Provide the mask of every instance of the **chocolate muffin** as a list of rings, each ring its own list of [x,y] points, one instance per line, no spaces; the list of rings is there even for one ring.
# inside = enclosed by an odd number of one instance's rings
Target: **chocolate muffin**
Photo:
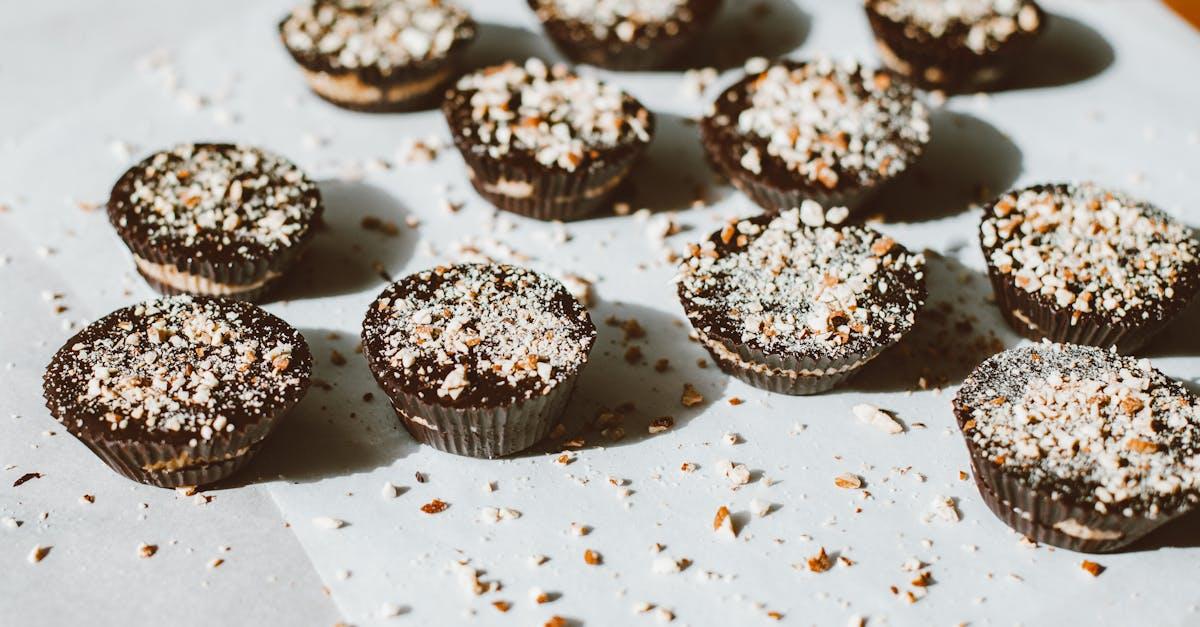
[[[981,243],[998,304],[1012,328],[1029,338],[1116,348],[1125,354],[1136,350],[1179,315],[1200,289],[1200,243],[1192,230],[1151,205],[1089,183],[1040,185],[1004,194],[987,206],[981,225]]]
[[[464,76],[448,94],[443,109],[455,142],[468,167],[468,174],[475,189],[498,208],[541,220],[571,220],[586,216],[609,201],[651,139],[654,129],[654,116],[634,98],[613,86],[589,77],[576,76],[563,65],[546,66],[541,60],[530,59],[523,65],[507,63]]]
[[[463,264],[436,268],[410,275],[386,288],[369,308],[363,324],[362,345],[372,373],[389,398],[403,424],[415,439],[449,453],[492,459],[525,450],[546,436],[559,420],[594,343],[597,332],[585,308],[555,279],[520,267],[496,264]]]
[[[661,68],[677,58],[693,44],[713,20],[720,8],[721,0],[528,0],[549,36],[563,54],[576,63],[585,63],[616,70],[648,70]]]
[[[821,393],[843,382],[911,330],[926,297],[922,254],[912,254],[890,238],[864,226],[836,225],[848,212],[843,208],[825,211],[810,200],[800,208],[732,222],[699,245],[693,245],[682,264],[678,284],[678,295],[699,339],[723,370],[756,387],[792,395]]]
[[[476,36],[476,26],[466,11],[450,0],[310,0],[295,8],[279,25],[281,39],[294,60],[300,65],[311,88],[318,96],[340,107],[364,111],[406,111],[437,106],[446,87],[456,76],[462,53]]]
[[[299,168],[281,157],[250,146],[201,143],[183,145],[154,154],[126,171],[114,185],[107,206],[108,218],[133,255],[139,273],[158,291],[169,294],[184,293],[252,300],[260,299],[294,263],[312,236],[323,210],[319,189]]]
[[[865,9],[875,35],[880,55],[886,66],[924,88],[956,92],[989,87],[998,82],[1017,59],[1029,49],[1042,31],[1046,18],[1041,8],[1032,0],[866,0]]]
[[[284,415],[302,399],[309,385],[312,357],[303,336],[284,321],[247,302],[184,295],[160,298],[115,311],[76,334],[54,355],[44,375],[44,395],[51,415],[114,470],[132,480],[163,487],[195,486],[220,481],[246,464]]]
[[[1164,523],[1190,510],[1200,498],[1200,404],[1184,387],[1141,360],[1099,348],[1049,342],[1007,350],[985,361],[964,382],[953,401],[954,411],[965,438],[981,494],[991,510],[1009,526],[1039,542],[1084,552],[1114,551],[1138,539]]]
[[[828,206],[845,206],[852,210],[883,183],[902,173],[919,157],[930,136],[929,112],[909,83],[886,70],[869,69],[853,61],[840,63],[823,58],[808,62],[780,61],[761,70],[758,66],[720,95],[701,122],[701,135],[709,159],[714,167],[755,202],[770,212],[798,207],[806,199]]]

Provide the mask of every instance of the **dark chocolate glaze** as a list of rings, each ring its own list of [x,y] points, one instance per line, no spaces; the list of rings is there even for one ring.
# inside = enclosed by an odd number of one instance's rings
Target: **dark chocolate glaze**
[[[99,399],[88,399],[88,387],[96,358],[115,360],[114,377],[148,372],[138,353],[141,347],[152,348],[146,337],[151,322],[162,319],[169,328],[180,320],[161,311],[149,316],[139,314],[140,304],[122,308],[96,321],[69,339],[51,360],[44,375],[43,388],[49,412],[73,434],[85,441],[126,441],[149,444],[164,443],[183,445],[202,438],[201,427],[220,415],[235,433],[258,429],[265,423],[278,419],[305,396],[311,374],[312,358],[308,345],[300,333],[283,320],[254,305],[241,301],[185,296],[156,299],[147,303],[174,304],[185,312],[202,308],[221,319],[241,337],[221,346],[207,347],[187,342],[177,346],[167,342],[156,345],[157,363],[183,371],[200,372],[207,360],[219,360],[224,368],[238,355],[225,353],[226,347],[236,353],[235,342],[257,341],[257,360],[229,380],[222,380],[211,391],[211,404],[191,403],[176,393],[181,406],[171,412],[180,417],[178,430],[171,430],[161,423],[151,427],[147,421],[131,417],[118,429],[105,415],[115,409]],[[265,358],[265,353],[280,343],[292,346],[285,369]],[[141,335],[141,346],[130,349],[126,343],[131,333]],[[211,437],[215,441],[230,436],[222,429],[215,429]],[[89,358],[88,353],[94,349],[99,355]]]
[[[701,137],[709,158],[718,169],[744,177],[781,192],[798,192],[807,197],[819,199],[833,195],[850,193],[875,186],[887,178],[883,175],[871,169],[847,168],[841,163],[829,164],[838,177],[837,185],[829,187],[798,172],[790,169],[784,160],[768,152],[769,139],[753,133],[745,134],[737,127],[739,114],[750,106],[751,89],[761,74],[749,74],[728,88],[718,96],[713,106],[714,110],[700,121]],[[904,77],[880,68],[877,73],[888,75],[893,82],[888,94],[909,106],[916,100],[916,94]],[[907,140],[894,134],[885,140],[898,146],[910,162],[925,149],[922,143]],[[740,166],[741,157],[750,148],[758,149],[762,173],[755,173]],[[792,70],[804,66],[808,62],[784,60],[779,63]]]
[[[236,284],[252,283],[261,279],[270,271],[280,272],[293,261],[311,238],[323,212],[321,194],[316,184],[302,173],[296,181],[283,181],[258,168],[242,168],[235,178],[244,182],[268,175],[270,186],[285,186],[302,190],[297,202],[304,216],[298,221],[299,230],[286,245],[267,245],[249,238],[235,238],[220,228],[200,228],[190,243],[184,234],[154,234],[155,225],[149,224],[142,216],[154,215],[154,209],[146,202],[136,202],[131,198],[137,181],[149,181],[161,176],[163,171],[179,166],[181,159],[169,150],[153,154],[129,169],[114,184],[107,206],[109,221],[132,252],[145,259],[158,263],[170,264],[182,270],[221,282]],[[229,152],[240,147],[226,143],[194,143],[195,151]],[[166,165],[159,170],[151,165],[159,154],[168,154]],[[173,211],[186,213],[188,207],[176,206]],[[271,156],[282,164],[288,162],[276,156]]]
[[[581,358],[575,363],[555,369],[551,377],[556,384],[572,379],[585,364],[597,333],[586,309],[557,280],[521,267],[499,264],[460,264],[411,274],[388,286],[371,305],[364,320],[362,334],[363,350],[375,378],[390,396],[412,395],[424,403],[459,409],[480,408],[500,408],[547,394],[547,383],[537,376],[510,381],[502,374],[480,369],[477,364],[482,359],[493,360],[496,356],[490,350],[489,338],[463,352],[453,353],[451,363],[439,363],[428,355],[420,354],[413,365],[411,374],[388,359],[391,312],[380,303],[411,297],[419,302],[435,300],[438,288],[460,282],[465,272],[480,272],[491,275],[489,283],[502,293],[521,294],[535,289],[549,293],[540,304],[543,310],[551,313],[565,325],[568,338],[584,346]],[[455,398],[438,394],[439,383],[459,365],[466,369],[470,384]],[[398,336],[398,340],[408,346],[406,337]],[[472,322],[467,327],[478,331]]]
[[[685,312],[695,328],[702,330],[709,337],[731,346],[749,346],[755,351],[770,355],[776,355],[801,362],[817,362],[846,355],[876,354],[880,348],[895,343],[894,336],[906,333],[914,324],[906,318],[888,321],[882,318],[876,321],[877,333],[872,334],[852,333],[843,345],[814,347],[811,351],[782,350],[777,346],[767,344],[759,337],[743,338],[743,320],[731,316],[724,308],[697,300],[714,299],[717,304],[724,302],[722,296],[736,290],[738,286],[730,284],[727,277],[716,274],[714,283],[694,293],[680,280],[677,291]],[[886,267],[881,264],[876,272],[882,276],[884,272],[897,288],[884,293],[879,292],[878,280],[872,282],[871,290],[863,295],[860,307],[891,305],[916,315],[924,304],[927,294],[923,276],[908,265],[893,264]],[[710,236],[709,241],[714,244],[717,255],[721,257],[738,253],[744,246],[739,245],[737,236],[725,241],[720,230]],[[775,218],[775,214],[766,214],[742,220],[765,227]],[[864,234],[875,232],[867,226],[845,225],[835,228],[857,231]],[[886,255],[910,254],[900,243],[893,243]],[[746,246],[762,235],[747,236]],[[800,226],[801,231],[813,232],[812,227]]]

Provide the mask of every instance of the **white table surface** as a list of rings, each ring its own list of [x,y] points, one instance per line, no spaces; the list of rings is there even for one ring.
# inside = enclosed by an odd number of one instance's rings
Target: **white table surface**
[[[649,235],[653,221],[611,215],[560,227],[497,214],[468,188],[460,158],[449,149],[430,165],[397,165],[394,156],[406,138],[448,137],[439,114],[371,115],[340,111],[311,96],[274,35],[288,2],[79,2],[11,3],[0,26],[0,200],[0,374],[0,516],[22,521],[16,529],[0,526],[0,625],[418,624],[539,625],[554,614],[590,625],[654,624],[659,615],[633,611],[641,601],[672,610],[678,625],[769,625],[768,611],[783,613],[783,624],[844,624],[855,615],[875,624],[1198,624],[1200,520],[1181,520],[1128,552],[1094,558],[1108,569],[1096,579],[1081,570],[1079,553],[1025,545],[988,511],[968,478],[968,459],[948,408],[954,385],[986,353],[981,335],[1007,347],[1017,343],[988,300],[970,205],[980,192],[1045,181],[1091,178],[1145,196],[1194,224],[1200,222],[1195,185],[1200,157],[1200,37],[1166,9],[1150,1],[1045,1],[1059,15],[1022,85],[987,97],[953,97],[936,115],[928,159],[877,202],[891,216],[880,227],[914,249],[929,248],[932,302],[954,304],[948,324],[927,326],[844,388],[815,398],[773,396],[696,365],[705,353],[688,339],[662,251],[702,237],[729,216],[753,213],[751,202],[711,179],[690,124],[704,102],[684,95],[680,73],[602,74],[630,90],[659,114],[659,134],[634,178],[632,203],[672,217],[684,230],[662,243]],[[313,390],[234,485],[207,491],[208,501],[130,482],[114,474],[47,416],[40,399],[40,370],[72,330],[118,307],[150,295],[97,205],[129,161],[157,148],[200,138],[259,143],[291,157],[322,181],[330,223],[273,311],[304,331],[318,359],[316,375],[331,387]],[[569,413],[573,425],[627,400],[637,404],[623,440],[611,443],[592,431],[571,465],[557,465],[553,447],[501,462],[458,458],[415,444],[391,414],[354,349],[364,307],[383,286],[373,263],[395,276],[462,257],[473,248],[492,258],[594,278],[601,339]],[[731,1],[702,57],[733,68],[751,54],[873,56],[868,28],[856,1]],[[478,0],[469,4],[483,25],[472,63],[552,53],[521,0]],[[1199,374],[1195,313],[1144,352],[1164,371],[1193,381]],[[621,332],[601,322],[611,316],[638,319],[649,335],[638,343],[648,359],[670,358],[668,373],[626,365]],[[864,401],[893,410],[911,429],[890,436],[852,418],[849,407]],[[911,605],[888,589],[915,590],[903,565],[913,558],[927,564],[935,582]],[[393,239],[359,228],[364,215],[421,222]],[[742,528],[736,541],[721,541],[709,529],[718,506],[728,504]],[[856,563],[813,575],[802,566],[821,546]],[[733,491],[717,467],[726,458],[755,470],[752,483]],[[477,597],[463,585],[461,561],[501,588]],[[938,496],[956,498],[961,522],[927,520]],[[477,520],[482,507],[516,508],[522,517],[490,526]],[[871,498],[832,485],[842,471],[862,475]],[[688,381],[708,399],[700,408],[683,409],[678,396]],[[683,573],[655,572],[661,556],[693,560]],[[647,437],[645,421],[669,413],[676,428]],[[947,379],[946,390],[913,392],[922,373]],[[709,187],[707,207],[689,208],[697,182]],[[751,499],[777,504],[765,518],[749,515]],[[312,524],[314,517],[336,517],[350,524],[333,531]],[[434,497],[452,505],[434,517],[418,510]],[[54,547],[41,564],[26,561],[35,544]],[[529,600],[535,586],[555,596],[543,606]],[[600,567],[583,563],[585,548],[603,554]],[[404,488],[396,499],[380,496],[386,481]],[[328,361],[334,348],[352,358],[341,368]],[[157,556],[138,558],[140,543],[158,544]],[[16,488],[11,483],[28,471],[45,474]],[[623,479],[631,493],[623,499],[608,478]],[[443,197],[463,204],[453,215],[441,208]],[[572,522],[591,527],[589,536],[573,535]]]

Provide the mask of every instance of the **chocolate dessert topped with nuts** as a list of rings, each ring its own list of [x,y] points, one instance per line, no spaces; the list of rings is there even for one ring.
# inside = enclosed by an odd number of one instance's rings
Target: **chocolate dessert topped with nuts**
[[[310,239],[324,208],[317,185],[292,163],[269,152],[251,146],[201,143],[186,144],[156,153],[126,171],[114,185],[107,207],[108,218],[132,253],[139,272],[154,288],[166,293],[186,293],[253,300],[262,296],[292,265]]]
[[[461,264],[412,274],[389,286],[368,309],[363,328],[363,347],[373,374],[391,399],[404,424],[418,439],[441,449],[468,455],[490,457],[505,455],[526,448],[545,436],[558,419],[594,343],[597,333],[586,310],[557,280],[526,269],[507,265]]]
[[[886,70],[867,68],[854,61],[836,62],[826,57],[804,62],[782,61],[770,66],[751,64],[747,76],[723,92],[710,107],[701,124],[702,137],[709,159],[731,182],[767,210],[777,211],[798,207],[803,200],[814,200],[826,206],[846,206],[853,210],[878,186],[907,170],[918,159],[930,137],[929,111],[906,81]]]
[[[676,58],[696,41],[720,10],[721,0],[528,0],[549,36],[559,49],[574,62],[591,64],[612,69],[639,70],[657,69]]]
[[[135,480],[162,486],[195,485],[217,481],[240,468],[274,427],[277,421],[305,395],[311,372],[311,356],[304,338],[286,322],[247,302],[186,296],[164,297],[121,309],[90,325],[68,341],[54,356],[44,375],[44,394],[51,414],[115,470]]]
[[[875,33],[880,56],[889,68],[909,78],[922,87],[955,91],[990,86],[1002,78],[1012,62],[1027,50],[1042,31],[1047,18],[1040,7],[1032,0],[866,0],[865,8]]]
[[[472,183],[479,193],[499,208],[541,219],[569,219],[582,217],[607,201],[626,176],[651,139],[654,129],[653,115],[634,98],[613,85],[573,73],[562,65],[549,66],[535,58],[520,65],[509,63],[462,76],[442,106],[455,142],[468,166]]]
[[[1045,343],[1012,349],[988,359],[964,382],[954,401],[955,413],[965,435],[983,496],[993,510],[1011,526],[1039,541],[1083,551],[1109,551],[1127,544],[1165,522],[1191,509],[1200,498],[1200,404],[1182,385],[1152,368],[1149,362],[1093,347]]]
[[[799,208],[730,223],[705,242],[692,246],[681,268],[677,287],[684,309],[702,343],[725,370],[758,387],[791,394],[809,394],[825,391],[845,380],[913,328],[926,296],[922,255],[911,253],[892,239],[865,226],[839,225],[848,212],[842,207],[826,212],[811,200]]]
[[[1179,315],[1200,289],[1200,243],[1193,230],[1149,204],[1089,183],[1036,186],[1003,194],[987,207],[980,228],[981,242],[998,303],[1015,330],[1031,338],[1118,348],[1122,353],[1136,350]]]
[[[467,12],[456,3],[446,0],[314,0],[296,7],[279,25],[282,41],[294,59],[302,68],[312,90],[323,98],[339,106],[361,110],[398,111],[434,106],[446,85],[454,79],[458,58],[475,36],[476,27]]]

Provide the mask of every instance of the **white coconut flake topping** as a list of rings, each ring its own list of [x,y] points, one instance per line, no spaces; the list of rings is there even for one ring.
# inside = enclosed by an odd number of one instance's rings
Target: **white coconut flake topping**
[[[318,0],[298,6],[282,24],[282,33],[287,46],[295,53],[318,55],[333,67],[346,69],[375,68],[385,75],[398,68],[403,68],[417,62],[445,57],[457,41],[472,38],[474,27],[466,11],[454,3],[443,0]]]
[[[1053,498],[1069,497],[1093,506],[1099,511],[1130,515],[1133,510],[1152,517],[1162,510],[1196,502],[1200,478],[1200,409],[1194,396],[1143,360],[1092,347],[1046,343],[1008,350],[987,360],[963,383],[954,405],[970,413],[964,432],[987,461],[1022,477],[1033,487],[1049,492]]]
[[[621,40],[628,42],[634,40],[639,29],[649,25],[668,25],[678,32],[679,25],[674,22],[688,22],[693,19],[688,0],[538,0],[535,6],[541,18],[549,17],[576,22],[590,26],[595,37],[602,39],[613,33]]]
[[[542,165],[573,171],[583,165],[591,151],[650,141],[651,124],[649,111],[616,87],[593,78],[575,75],[562,65],[549,66],[537,59],[530,59],[524,65],[506,64],[464,76],[457,82],[457,89],[468,95],[475,140],[484,145],[492,158],[500,158],[515,152],[531,154]]]
[[[1200,264],[1200,243],[1189,228],[1147,204],[1087,183],[1078,185],[1046,186],[1011,192],[995,200],[981,224],[981,241],[992,268],[1010,279],[1020,289],[1043,298],[1074,313],[1075,317],[1090,312],[1100,312],[1115,320],[1160,319],[1195,292]]]
[[[865,184],[903,172],[930,137],[929,112],[907,83],[894,79],[890,73],[865,67],[853,61],[835,62],[827,58],[819,58],[807,63],[788,63],[772,65],[748,84],[745,106],[736,117],[736,128],[742,135],[766,139],[765,154],[751,157],[746,154],[756,148],[747,148],[742,157],[743,166],[753,171],[753,165],[769,157],[782,161],[786,169],[830,189],[838,187],[847,176],[853,184]]]

